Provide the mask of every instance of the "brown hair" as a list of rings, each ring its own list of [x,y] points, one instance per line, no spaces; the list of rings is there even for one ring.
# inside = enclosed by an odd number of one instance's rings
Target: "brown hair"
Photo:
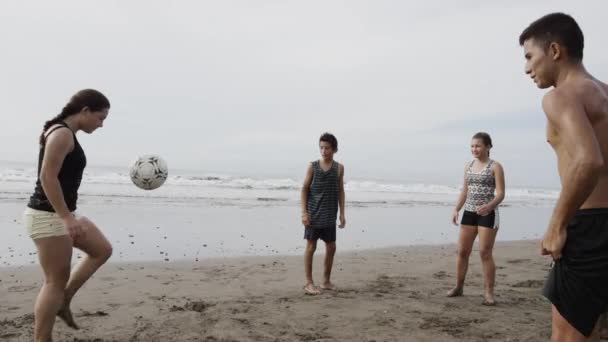
[[[489,134],[484,132],[478,132],[471,138],[474,139],[478,139],[482,140],[483,144],[487,147],[492,147],[492,140]],[[490,153],[488,150],[488,158],[490,154]]]
[[[44,145],[44,139],[45,141],[44,133],[52,126],[63,121],[70,116],[79,113],[83,108],[87,107],[92,111],[98,111],[110,108],[110,101],[100,92],[93,89],[84,89],[73,95],[69,101],[64,107],[60,113],[53,118],[45,122],[42,133],[39,140],[40,145]]]

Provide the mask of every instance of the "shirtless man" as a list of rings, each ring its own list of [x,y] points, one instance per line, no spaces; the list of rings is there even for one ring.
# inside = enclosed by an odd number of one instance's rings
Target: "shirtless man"
[[[583,33],[574,19],[564,13],[553,13],[538,19],[522,32],[518,42],[523,46],[526,62],[525,71],[540,89],[553,87],[543,98],[542,105],[547,118],[547,140],[556,152],[562,189],[552,216],[541,243],[541,253],[552,257],[555,263],[549,274],[543,293],[552,303],[552,341],[599,341],[598,317],[608,308],[608,85],[594,78],[582,64],[584,42]]]

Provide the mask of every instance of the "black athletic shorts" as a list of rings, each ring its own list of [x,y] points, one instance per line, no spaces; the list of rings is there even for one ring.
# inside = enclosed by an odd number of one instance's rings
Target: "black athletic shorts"
[[[304,233],[304,239],[309,240],[316,240],[320,239],[327,243],[336,241],[336,225],[331,227],[317,228],[306,227]]]
[[[498,228],[498,214],[496,210],[494,210],[489,214],[485,216],[481,216],[475,212],[467,211],[465,210],[462,217],[461,222],[462,225],[479,226],[490,228]]]
[[[585,336],[589,337],[600,315],[608,310],[608,209],[584,209],[578,211],[567,227],[567,236],[565,245],[562,251],[562,257],[556,261],[551,269],[543,290],[543,295],[550,300],[562,316],[574,327]]]

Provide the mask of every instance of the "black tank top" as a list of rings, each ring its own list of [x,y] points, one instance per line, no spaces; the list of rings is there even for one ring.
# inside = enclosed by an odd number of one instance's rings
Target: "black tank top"
[[[58,177],[65,201],[70,212],[76,211],[76,206],[78,194],[77,193],[79,188],[86,163],[86,157],[84,152],[77,139],[73,132],[74,146],[73,150],[66,155],[60,170]],[[28,206],[33,209],[51,212],[55,212],[45,193],[40,180],[40,173],[45,151],[46,138],[55,130],[64,127],[70,129],[64,122],[60,122],[58,125],[49,130],[45,137],[39,152],[38,165],[38,176],[34,192],[29,201]]]
[[[321,167],[319,161],[312,162],[313,174],[313,178],[309,188],[307,207],[308,212],[310,216],[311,223],[310,227],[315,228],[322,228],[335,227],[336,223],[338,208],[339,190],[338,186],[339,174],[339,164],[333,160],[331,168],[325,172]]]

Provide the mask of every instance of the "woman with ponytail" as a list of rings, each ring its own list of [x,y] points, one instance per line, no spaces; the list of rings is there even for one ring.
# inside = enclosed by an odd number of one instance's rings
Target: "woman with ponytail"
[[[35,341],[52,341],[52,331],[56,316],[61,317],[71,328],[78,329],[73,319],[70,306],[73,297],[78,290],[112,254],[112,246],[93,222],[76,212],[78,192],[86,162],[86,157],[76,137],[78,130],[89,134],[100,128],[107,117],[110,106],[108,99],[97,90],[85,89],[75,94],[59,114],[45,123],[40,138],[40,146],[38,164],[38,177],[33,195],[31,196],[24,215],[24,223],[29,234],[37,247],[39,259],[44,275],[44,282],[35,304],[35,318],[34,337]],[[70,274],[72,251],[74,246],[87,254]]]
[[[467,162],[464,169],[464,182],[462,190],[452,215],[452,221],[454,225],[458,225],[459,212],[464,206],[464,211],[460,225],[457,261],[457,282],[455,287],[447,293],[448,297],[463,296],[464,281],[467,272],[469,259],[475,239],[479,234],[479,250],[483,269],[485,288],[483,305],[494,305],[495,266],[493,256],[493,248],[499,225],[498,205],[503,201],[505,194],[505,187],[504,172],[502,165],[490,158],[490,150],[492,146],[492,141],[490,135],[480,131],[474,135],[471,141],[471,152],[474,158],[472,162]]]

